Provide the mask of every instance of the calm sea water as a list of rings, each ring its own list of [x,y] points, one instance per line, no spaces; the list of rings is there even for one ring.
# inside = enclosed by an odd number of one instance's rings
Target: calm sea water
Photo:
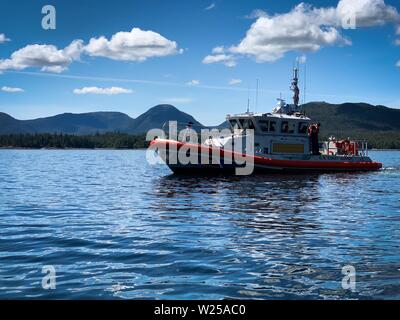
[[[380,173],[301,175],[294,176],[270,175],[244,177],[179,177],[171,175],[169,169],[161,165],[154,167],[146,164],[144,151],[89,151],[1,150],[0,155],[0,298],[101,299],[107,298],[194,299],[248,298],[253,299],[312,299],[369,298],[400,299],[400,152],[370,152],[373,158],[384,163],[385,167]],[[342,266],[352,265],[356,271],[356,292],[342,289]],[[56,290],[42,289],[42,267],[49,265],[54,266],[56,273]]]

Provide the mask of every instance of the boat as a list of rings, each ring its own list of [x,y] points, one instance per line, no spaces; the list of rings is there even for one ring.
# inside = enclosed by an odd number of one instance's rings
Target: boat
[[[246,112],[241,114],[227,115],[226,119],[230,129],[215,134],[215,130],[207,131],[200,139],[191,122],[178,135],[166,137],[157,137],[149,144],[174,173],[201,173],[234,172],[241,175],[263,172],[289,173],[376,171],[382,168],[382,163],[373,161],[368,154],[368,145],[366,141],[358,141],[347,139],[340,140],[330,136],[328,141],[319,142],[318,137],[320,125],[315,123],[300,110],[299,101],[298,73],[300,68],[294,67],[291,89],[294,93],[292,104],[287,104],[281,97],[271,113],[258,113],[250,112],[248,107]]]

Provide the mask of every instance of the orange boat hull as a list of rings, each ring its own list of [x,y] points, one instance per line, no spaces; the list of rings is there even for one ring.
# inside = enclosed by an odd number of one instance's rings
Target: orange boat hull
[[[327,156],[310,156],[310,160],[286,159],[277,159],[261,156],[253,155],[255,156],[240,154],[227,150],[214,148],[203,145],[185,143],[178,141],[163,139],[157,139],[151,142],[151,147],[163,152],[159,153],[167,156],[162,157],[171,170],[177,173],[181,172],[222,171],[230,171],[239,166],[234,161],[226,165],[222,159],[227,158],[235,159],[235,156],[242,157],[249,157],[254,164],[254,172],[266,171],[281,172],[285,171],[296,172],[321,172],[366,171],[375,171],[382,168],[382,163],[371,161],[357,161],[359,157]],[[168,155],[169,152],[178,152],[183,145],[189,148],[196,151],[198,156],[204,156],[219,154],[220,160],[218,164],[212,164],[212,162],[205,164],[200,162],[193,164],[170,163]]]

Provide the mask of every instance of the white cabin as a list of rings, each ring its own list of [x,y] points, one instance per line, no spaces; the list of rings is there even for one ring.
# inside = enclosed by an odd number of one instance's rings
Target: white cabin
[[[308,128],[312,120],[299,113],[290,114],[276,113],[266,113],[262,114],[248,113],[243,114],[228,115],[227,119],[235,136],[243,134],[246,129],[254,129],[254,150],[256,154],[270,155],[279,154],[292,154],[302,155],[310,153],[310,140],[308,136]]]

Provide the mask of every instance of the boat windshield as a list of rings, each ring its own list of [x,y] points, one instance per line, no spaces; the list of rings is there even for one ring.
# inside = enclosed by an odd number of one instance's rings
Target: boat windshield
[[[300,122],[299,124],[298,133],[304,134],[307,133],[308,125],[306,122]]]
[[[230,123],[233,130],[237,130],[241,128],[240,127],[239,124],[237,120],[233,119],[234,120],[229,120]]]
[[[253,121],[250,119],[240,119],[240,122],[242,126],[242,128],[246,130],[247,129],[253,129],[254,131],[255,127]]]

